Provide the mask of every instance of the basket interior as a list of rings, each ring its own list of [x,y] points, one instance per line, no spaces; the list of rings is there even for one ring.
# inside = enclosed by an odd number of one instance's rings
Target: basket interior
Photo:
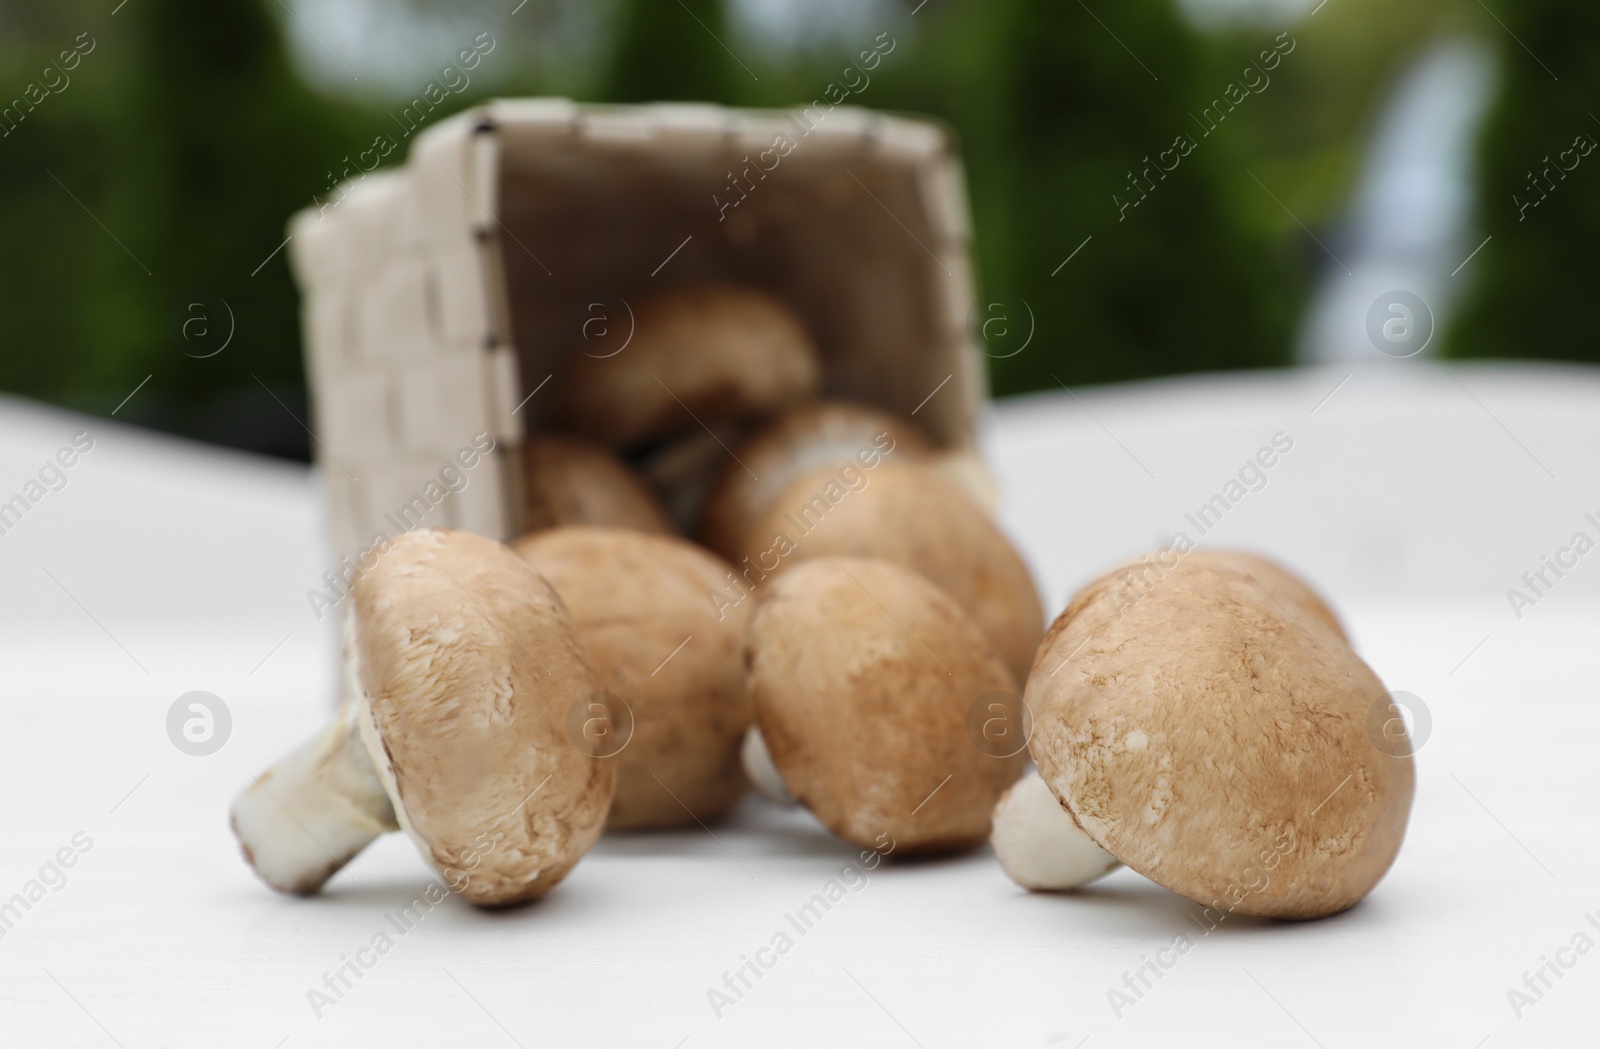
[[[929,396],[961,366],[938,293],[949,272],[933,253],[932,222],[911,164],[876,153],[870,143],[806,142],[795,124],[790,154],[761,153],[771,141],[663,146],[658,140],[588,141],[573,135],[559,140],[499,128],[497,212],[513,343],[519,355],[523,398],[530,394],[583,345],[585,324],[626,323],[632,306],[670,288],[710,281],[745,282],[773,293],[795,310],[811,330],[824,362],[824,395],[864,401],[910,415],[944,446],[969,444],[972,423],[956,382]],[[545,427],[551,402],[535,396],[520,414],[529,433]]]

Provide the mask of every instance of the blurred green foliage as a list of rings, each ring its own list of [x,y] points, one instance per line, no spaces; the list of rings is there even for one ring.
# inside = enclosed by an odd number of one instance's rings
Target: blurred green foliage
[[[299,80],[289,63],[276,18],[260,3],[203,0],[141,0],[112,18],[77,4],[31,35],[45,47],[7,56],[5,90],[19,92],[77,39],[94,42],[71,71],[71,81],[24,116],[1,142],[0,187],[9,217],[0,227],[0,248],[14,271],[0,285],[0,336],[12,350],[0,359],[0,386],[100,413],[111,412],[148,375],[150,381],[117,417],[279,454],[305,456],[305,435],[270,401],[264,386],[305,418],[296,295],[285,264],[258,267],[283,240],[286,216],[311,202],[343,155],[370,139],[374,116],[357,106],[317,96]],[[226,352],[205,358],[211,347],[182,338],[190,303],[203,295],[227,300],[237,331]]]
[[[615,44],[606,64],[600,99],[617,102],[730,100],[735,97],[733,58],[717,41],[728,37],[723,0],[682,0],[678,2],[632,2],[623,4],[613,28]]]
[[[1235,126],[1249,119],[1249,94],[1235,107],[1222,96],[1226,80],[1209,67],[1206,44],[1166,0],[1132,0],[1090,11],[1058,0],[991,0],[980,37],[955,12],[934,26],[927,44],[933,60],[917,65],[903,82],[885,84],[893,105],[941,113],[961,131],[971,176],[986,313],[990,303],[1029,304],[1037,320],[1036,345],[1047,349],[994,360],[991,374],[998,393],[1205,369],[1253,367],[1286,363],[1295,304],[1304,296],[1309,273],[1272,234],[1244,173]],[[937,73],[962,59],[988,70],[983,95]],[[1208,135],[1197,115],[1214,101],[1230,113]],[[1240,49],[1239,66],[1257,51]]]
[[[1038,326],[1029,352],[991,362],[996,392],[1286,363],[1294,324],[1323,258],[1300,224],[1319,230],[1338,220],[1374,101],[1401,61],[1442,24],[1476,5],[1462,0],[1337,0],[1309,22],[1249,31],[1199,32],[1166,0],[1128,0],[1118,5],[1052,0],[907,0],[883,25],[899,42],[852,103],[940,116],[961,141],[973,204],[982,303],[1028,304]],[[361,84],[336,96],[309,86],[290,59],[285,35],[309,32],[273,0],[136,0],[110,14],[111,3],[70,0],[31,6],[0,0],[0,102],[16,125],[0,137],[1,247],[8,271],[0,286],[0,388],[107,414],[150,376],[117,417],[273,454],[306,456],[305,413],[297,299],[281,245],[288,216],[326,194],[378,133],[399,137],[392,115],[411,95]],[[433,112],[430,122],[492,94],[562,94],[598,100],[686,99],[781,107],[813,100],[881,30],[777,51],[740,41],[724,0],[532,0],[487,71]],[[1595,76],[1581,56],[1597,16],[1564,0],[1529,0],[1507,21],[1564,74],[1559,94],[1517,68],[1488,152],[1507,158],[1489,198],[1504,201],[1526,167],[1568,144],[1584,123],[1581,100]],[[1578,171],[1525,224],[1489,211],[1491,228],[1547,254],[1535,268],[1514,269],[1512,255],[1484,257],[1480,317],[1527,316],[1492,304],[1525,287],[1554,304],[1578,271],[1564,261],[1580,250],[1578,218],[1600,206],[1600,185]],[[236,328],[227,352],[210,357],[182,336],[191,301],[228,302]],[[1549,339],[1525,351],[1574,356],[1592,353],[1578,338],[1557,339],[1578,321],[1549,308]],[[1477,324],[1462,352],[1506,352],[1520,341],[1490,338],[1509,321]],[[593,43],[576,55],[561,27],[577,18]],[[452,10],[437,0],[405,0],[415,14]],[[1539,130],[1559,105],[1559,133]]]
[[[1467,358],[1520,356],[1587,361],[1600,360],[1600,346],[1588,328],[1590,315],[1578,306],[1592,293],[1596,272],[1595,232],[1600,229],[1600,90],[1600,7],[1555,0],[1498,1],[1493,10],[1525,48],[1511,44],[1504,52],[1501,93],[1481,141],[1482,188],[1479,203],[1480,237],[1495,237],[1469,265],[1474,290],[1451,333],[1450,352]]]

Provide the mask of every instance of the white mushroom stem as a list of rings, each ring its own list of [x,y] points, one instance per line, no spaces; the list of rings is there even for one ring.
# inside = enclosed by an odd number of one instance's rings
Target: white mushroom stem
[[[990,840],[1001,866],[1016,883],[1032,891],[1064,891],[1082,887],[1118,867],[1118,860],[1100,847],[1077,824],[1036,771],[1030,771],[1003,795],[996,806]]]
[[[346,699],[331,725],[259,776],[234,802],[231,824],[250,864],[269,885],[285,893],[312,894],[378,835],[399,829],[395,811],[371,760],[359,728],[360,707],[358,700]]]
[[[768,800],[780,805],[792,806],[797,804],[797,799],[790,793],[773,761],[759,729],[753,726],[747,732],[741,746],[741,761],[745,774],[757,792]]]

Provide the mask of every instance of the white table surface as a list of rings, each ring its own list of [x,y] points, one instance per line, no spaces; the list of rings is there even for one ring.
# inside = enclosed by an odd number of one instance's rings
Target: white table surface
[[[1364,904],[1331,919],[1298,925],[1231,918],[1202,936],[1193,905],[1124,870],[1076,896],[1027,895],[1006,880],[987,850],[953,860],[881,867],[821,919],[738,1003],[716,1018],[706,993],[759,948],[854,855],[805,816],[750,802],[716,831],[606,838],[544,902],[491,915],[451,898],[403,935],[385,921],[433,877],[403,836],[381,840],[310,901],[276,896],[249,874],[226,827],[226,807],[241,784],[318,726],[331,705],[333,639],[304,598],[327,564],[313,473],[203,449],[16,401],[0,401],[0,500],[10,495],[77,429],[94,433],[96,448],[0,542],[3,645],[0,902],[81,832],[92,842],[60,884],[0,938],[0,1045],[242,1048],[365,1046],[1171,1046],[1474,1047],[1594,1045],[1600,1027],[1600,950],[1581,956],[1537,1003],[1515,1016],[1506,992],[1585,929],[1600,944],[1600,820],[1597,815],[1600,552],[1591,554],[1517,620],[1504,592],[1577,530],[1600,504],[1600,376],[1580,369],[1413,366],[1200,379],[1042,396],[1001,405],[984,436],[1005,494],[1001,514],[1038,573],[1053,614],[1073,588],[1118,559],[1165,539],[1274,432],[1292,433],[1296,447],[1206,540],[1265,549],[1301,568],[1334,598],[1363,654],[1389,686],[1419,695],[1431,712],[1410,832],[1395,867]],[[234,720],[228,744],[207,758],[183,755],[166,738],[165,712],[177,695],[200,688],[224,697]],[[306,993],[382,929],[394,946],[319,1019]],[[1183,932],[1196,946],[1119,1019],[1106,992]]]

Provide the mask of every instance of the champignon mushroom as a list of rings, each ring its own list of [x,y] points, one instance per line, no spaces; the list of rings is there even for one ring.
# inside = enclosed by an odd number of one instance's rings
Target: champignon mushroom
[[[870,470],[886,456],[898,461],[926,458],[934,452],[928,438],[912,423],[894,414],[870,406],[844,401],[821,401],[791,409],[736,449],[736,458],[722,457],[727,461],[706,500],[698,534],[701,541],[727,558],[742,557],[749,531],[795,479],[806,472],[826,466],[836,470],[849,463]]]
[[[999,492],[992,474],[975,447],[968,446],[939,453],[930,463],[949,481],[985,512],[993,514],[999,505]]]
[[[559,526],[580,524],[634,528],[650,532],[670,533],[676,531],[660,500],[630,468],[610,450],[586,440],[552,435],[530,439],[523,447],[523,531],[535,531]]]
[[[620,529],[565,527],[525,536],[513,548],[547,578],[570,610],[602,689],[622,700],[632,715],[632,737],[615,743],[616,787],[608,828],[618,830],[676,827],[718,819],[740,799],[747,785],[738,759],[742,736],[752,722],[744,675],[742,645],[753,602],[714,610],[709,594],[726,587],[730,566],[708,552],[680,539]]]
[[[1246,551],[1209,549],[1194,549],[1183,556],[1191,564],[1210,564],[1234,568],[1251,576],[1292,618],[1304,623],[1320,622],[1329,627],[1342,639],[1348,641],[1343,625],[1328,603],[1302,579],[1279,563],[1262,555]]]
[[[1122,605],[1115,572],[1084,589],[1053,624],[1042,647],[1025,695],[1035,722],[1029,746],[1045,784],[1094,842],[1134,870],[1217,913],[1312,919],[1351,907],[1369,892],[1392,864],[1402,841],[1415,786],[1410,754],[1395,757],[1376,746],[1366,730],[1369,709],[1385,689],[1370,669],[1327,624],[1297,618],[1251,573],[1224,558],[1184,558],[1134,604]]]
[[[885,559],[918,571],[939,586],[972,616],[1004,659],[1014,678],[1025,682],[1044,629],[1042,605],[1027,568],[1009,540],[983,511],[938,472],[921,463],[884,462],[870,469],[854,463],[806,472],[793,481],[749,531],[745,558],[735,568],[761,578],[819,557],[846,556]]]
[[[311,894],[379,834],[402,828],[454,890],[476,905],[497,906],[538,898],[561,880],[601,834],[613,788],[613,766],[573,746],[566,733],[566,712],[596,691],[595,681],[561,598],[527,564],[498,542],[462,532],[430,529],[406,533],[379,550],[376,562],[356,579],[344,645],[346,696],[330,728],[255,779],[232,806],[232,825],[247,860],[269,885],[286,893]]]
[[[741,749],[741,765],[752,786],[758,794],[774,804],[786,807],[796,806],[798,802],[786,787],[758,728],[753,725],[745,734]]]
[[[696,432],[683,434],[650,449],[640,460],[640,471],[655,489],[663,493],[671,515],[685,533],[691,532],[709,492],[726,463],[731,463],[730,449],[739,446],[750,425],[741,421],[720,420]]]
[[[1015,681],[976,623],[944,592],[920,575],[885,561],[828,557],[803,564],[773,582],[758,608],[747,637],[749,683],[760,733],[785,788],[835,834],[860,846],[878,848],[890,840],[901,854],[945,852],[974,847],[986,838],[995,801],[1026,761],[1021,749],[997,756],[980,748],[967,731],[970,710],[991,695],[1015,696]]]
[[[637,304],[632,331],[615,330],[598,349],[574,354],[559,381],[558,411],[564,424],[615,447],[632,447],[699,427],[702,423],[764,415],[813,396],[820,382],[820,366],[814,342],[794,313],[774,296],[752,288],[719,284],[677,289]]]
[[[995,807],[990,841],[1001,867],[1019,886],[1036,891],[1059,891],[1079,888],[1115,869],[1120,863],[1085,834],[1036,771],[1028,772],[1004,793]]]
[[[1183,550],[1167,547],[1144,555],[1106,574],[1084,589],[1103,588],[1110,592],[1112,603],[1122,609],[1130,607],[1159,585],[1163,577],[1181,562],[1192,566],[1210,565],[1234,569],[1250,576],[1295,620],[1307,623],[1318,623],[1330,628],[1342,639],[1347,640],[1343,627],[1329,605],[1308,584],[1280,564],[1262,555],[1246,551],[1204,548]]]

